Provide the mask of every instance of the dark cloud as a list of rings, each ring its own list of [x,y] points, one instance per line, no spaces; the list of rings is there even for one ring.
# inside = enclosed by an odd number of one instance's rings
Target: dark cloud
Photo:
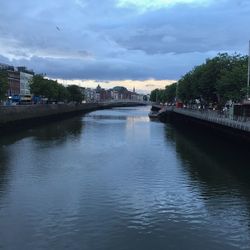
[[[112,32],[117,42],[122,46],[130,50],[142,50],[148,54],[171,53],[179,53],[202,52],[228,50],[243,50],[250,36],[250,31],[247,27],[247,24],[250,20],[249,15],[250,7],[249,3],[244,2],[239,3],[232,1],[218,1],[218,3],[209,7],[197,8],[190,6],[177,6],[167,9],[156,10],[141,16],[131,20],[129,24],[124,24],[123,27],[117,28],[116,32]],[[132,31],[129,27],[133,27]]]
[[[123,79],[176,79],[197,64],[201,63],[206,58],[225,51],[246,53],[250,32],[248,26],[250,22],[250,3],[246,0],[221,0],[206,6],[176,5],[172,7],[143,11],[133,8],[118,8],[116,0],[107,0],[103,1],[95,0],[44,0],[40,3],[32,0],[10,0],[1,2],[0,17],[0,61],[17,65],[25,65],[33,69],[37,72],[44,73],[54,78],[114,80]]]

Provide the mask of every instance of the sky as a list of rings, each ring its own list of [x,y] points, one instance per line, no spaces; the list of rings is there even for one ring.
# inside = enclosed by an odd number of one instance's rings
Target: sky
[[[108,88],[115,85],[123,85],[131,89],[135,86],[137,90],[146,92],[158,87],[162,87],[177,80],[196,65],[201,64],[207,58],[214,56],[220,52],[248,54],[248,42],[250,38],[250,0],[244,0],[89,0],[10,0],[6,1],[1,0],[0,15],[0,62],[15,65],[24,65],[38,73],[45,73],[49,78],[58,79],[64,84],[77,83],[83,86],[94,87],[99,83],[103,87]]]

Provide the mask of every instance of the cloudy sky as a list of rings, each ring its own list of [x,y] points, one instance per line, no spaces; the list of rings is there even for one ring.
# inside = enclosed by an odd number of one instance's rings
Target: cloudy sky
[[[165,85],[172,80],[176,80],[195,65],[202,63],[207,58],[213,56],[220,52],[238,52],[247,55],[248,43],[250,36],[250,0],[244,0],[52,0],[10,0],[6,1],[1,0],[0,15],[0,62],[18,65],[24,65],[33,69],[38,73],[46,73],[50,78],[59,79],[65,83],[75,82],[95,87],[97,82],[101,82],[104,88],[120,83],[130,87],[134,85],[137,89],[146,90]]]

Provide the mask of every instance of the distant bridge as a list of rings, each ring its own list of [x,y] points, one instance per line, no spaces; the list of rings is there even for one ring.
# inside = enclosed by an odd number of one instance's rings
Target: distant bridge
[[[123,103],[127,103],[147,105],[151,105],[151,102],[149,101],[142,101],[127,99],[121,99],[119,100],[108,100],[97,102],[91,102],[89,103],[104,104],[112,104],[116,103],[114,104]]]

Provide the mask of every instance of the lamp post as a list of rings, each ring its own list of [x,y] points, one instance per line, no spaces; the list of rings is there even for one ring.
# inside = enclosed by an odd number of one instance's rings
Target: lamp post
[[[179,82],[177,80],[176,85],[176,94],[175,92],[176,99],[175,97],[176,100],[176,104],[178,100],[178,86]]]
[[[249,99],[249,92],[250,78],[250,40],[249,42],[249,47],[248,62],[248,71],[247,86],[247,102]]]

